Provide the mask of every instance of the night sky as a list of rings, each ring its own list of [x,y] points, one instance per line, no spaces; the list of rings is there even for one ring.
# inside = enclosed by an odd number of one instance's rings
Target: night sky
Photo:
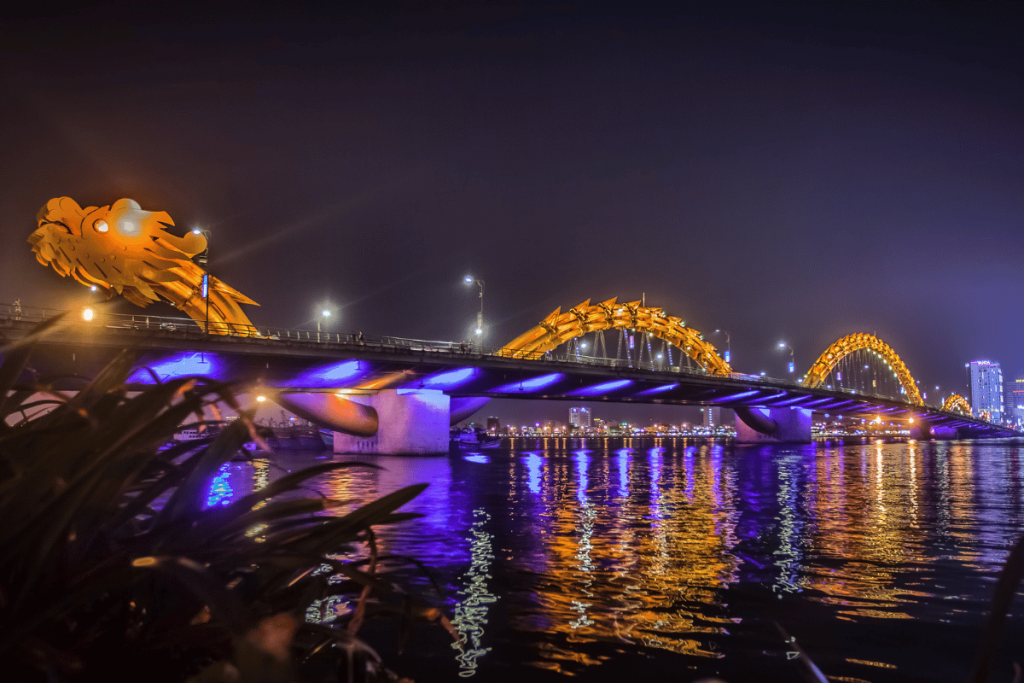
[[[793,345],[801,372],[836,338],[854,331],[875,332],[897,350],[923,385],[964,388],[964,362],[982,358],[1000,361],[1008,374],[1024,373],[1022,298],[1024,291],[1024,14],[1019,5],[717,5],[681,11],[671,5],[589,3],[228,5],[104,4],[65,15],[9,14],[0,21],[0,226],[0,301],[61,308],[85,289],[37,264],[26,242],[39,208],[51,197],[69,195],[84,205],[104,205],[128,196],[150,210],[167,210],[182,230],[198,225],[212,231],[210,270],[263,305],[246,311],[257,325],[308,326],[324,300],[341,307],[333,329],[428,339],[468,339],[479,301],[462,279],[468,272],[486,281],[487,342],[499,346],[555,310],[593,299],[645,300],[707,332],[727,328],[736,370],[784,376],[788,356],[775,348],[780,339]]]

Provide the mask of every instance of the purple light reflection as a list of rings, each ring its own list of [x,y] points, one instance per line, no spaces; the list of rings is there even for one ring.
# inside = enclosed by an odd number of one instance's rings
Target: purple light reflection
[[[624,448],[616,451],[619,470],[619,474],[618,493],[620,498],[624,499],[628,499],[629,493],[629,472],[630,456],[633,450]]]
[[[588,474],[588,468],[590,460],[589,456],[590,450],[579,450],[574,452],[577,477],[578,482],[577,497],[581,504],[588,506],[587,494],[589,485]]]
[[[538,453],[532,452],[525,454],[526,465],[527,469],[527,479],[528,487],[531,493],[539,495],[541,493],[542,475],[542,465],[543,461],[541,457]]]
[[[661,506],[661,494],[660,485],[662,461],[662,455],[665,449],[661,447],[654,447],[648,450],[648,463],[650,494],[651,518],[661,521],[663,517]]]

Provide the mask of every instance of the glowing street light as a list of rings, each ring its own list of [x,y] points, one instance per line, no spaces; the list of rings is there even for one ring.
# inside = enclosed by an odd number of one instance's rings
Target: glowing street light
[[[483,304],[484,288],[485,284],[483,280],[468,275],[464,277],[464,282],[468,285],[475,284],[479,286],[480,309],[477,317],[476,325],[474,332],[478,337],[482,337],[483,333]]]
[[[725,335],[726,339],[726,349],[723,355],[723,360],[727,363],[731,363],[731,354],[730,349],[731,345],[730,334],[729,332],[723,329],[716,329],[714,333],[720,333]]]
[[[207,266],[210,248],[211,232],[205,229],[194,227],[191,232],[196,235],[201,235],[205,237],[206,241],[206,246],[203,252],[198,255],[197,259],[203,270],[203,275],[201,283],[201,295],[205,300],[206,304],[205,319],[205,335],[209,337],[209,318],[210,302],[209,297],[210,289],[209,274]]]
[[[792,347],[784,342],[779,342],[778,346],[779,350],[788,349],[791,357],[788,369],[791,374],[795,372],[795,355]]]
[[[318,343],[320,340],[322,325],[326,325],[329,320],[332,316],[333,312],[331,308],[325,306],[321,308],[316,318],[317,322]]]
[[[88,321],[92,321],[94,317],[94,312],[92,308],[85,308],[82,313],[83,320]]]

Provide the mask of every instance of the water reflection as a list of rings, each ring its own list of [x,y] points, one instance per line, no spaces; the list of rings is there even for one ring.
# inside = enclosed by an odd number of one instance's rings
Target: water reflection
[[[484,528],[491,517],[485,510],[478,509],[473,512],[474,521],[470,531],[471,565],[464,578],[463,587],[457,592],[461,599],[455,606],[452,623],[461,638],[451,646],[458,652],[457,659],[460,667],[459,676],[470,677],[476,673],[479,659],[492,649],[483,645],[484,628],[488,620],[489,605],[498,599],[490,591],[488,583],[491,578],[490,570],[494,557],[492,549],[492,535]]]
[[[446,592],[441,596],[461,637],[448,661],[463,676],[500,670],[528,675],[529,667],[593,678],[612,659],[635,652],[650,657],[680,657],[688,671],[719,675],[723,663],[742,661],[782,667],[785,676],[788,646],[764,626],[776,620],[819,647],[816,660],[831,679],[876,681],[941,677],[970,659],[970,647],[932,658],[903,645],[908,621],[971,630],[982,621],[992,577],[1024,527],[1024,466],[1017,445],[954,443],[832,443],[802,447],[736,447],[674,439],[590,440],[553,438],[518,440],[512,452],[489,452],[488,461],[459,455],[448,458],[361,458],[383,469],[345,469],[318,478],[311,485],[335,499],[363,502],[418,481],[431,486],[406,508],[424,517],[379,531],[380,552],[413,556],[434,569]],[[218,501],[261,487],[280,474],[268,465],[233,464],[218,474],[209,494]],[[873,634],[824,645],[813,641],[815,633]],[[308,456],[274,456],[285,470],[311,463]],[[326,620],[345,605],[315,605],[316,619]],[[411,571],[407,581],[428,591],[428,581]],[[1024,630],[1023,618],[1014,616],[1017,632]],[[234,467],[249,468],[245,481]]]

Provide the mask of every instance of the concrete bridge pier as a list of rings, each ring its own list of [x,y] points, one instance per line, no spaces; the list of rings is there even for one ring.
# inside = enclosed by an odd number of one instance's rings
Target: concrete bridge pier
[[[293,391],[267,391],[267,396],[282,407],[334,433],[334,452],[397,455],[441,454],[449,451],[449,427],[469,417],[489,401],[486,397],[450,397],[439,390],[411,389],[389,389],[366,394],[353,394],[341,396],[334,393]]]
[[[921,424],[910,429],[910,438],[917,440],[955,440],[961,436],[956,428],[944,426]]]
[[[793,443],[807,444],[812,442],[812,410],[784,407],[778,408],[739,407],[735,408],[736,443],[764,444]]]
[[[404,389],[381,390],[376,395],[347,397],[352,401],[374,409],[378,418],[379,428],[370,436],[353,435],[335,431],[333,452],[390,455],[422,455],[447,453],[449,449],[449,438],[451,398],[440,390]]]

